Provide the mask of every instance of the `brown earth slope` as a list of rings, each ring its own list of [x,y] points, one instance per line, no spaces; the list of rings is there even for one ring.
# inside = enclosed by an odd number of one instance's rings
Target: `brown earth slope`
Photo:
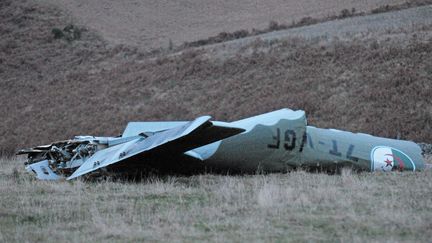
[[[322,0],[318,1],[312,0],[238,0],[234,1],[224,0],[178,0],[174,1],[158,0],[123,1],[107,0],[37,0],[51,3],[70,12],[76,22],[87,26],[100,32],[108,41],[118,44],[130,44],[146,50],[162,47],[167,47],[171,41],[176,45],[205,38],[223,32],[230,32],[242,29],[250,30],[253,28],[264,29],[271,21],[275,21],[289,24],[307,16],[318,18],[339,14],[343,9],[350,11],[354,9],[358,12],[368,12],[373,9],[385,5],[402,4],[406,0]]]
[[[366,33],[366,38],[353,38],[349,40],[333,40],[323,42],[319,39],[288,38],[272,41],[256,41],[245,46],[235,54],[223,59],[211,58],[212,54],[200,49],[185,50],[180,54],[149,59],[134,48],[121,45],[113,46],[108,44],[94,32],[83,30],[80,39],[71,41],[54,38],[51,32],[54,27],[62,28],[70,22],[65,13],[51,6],[22,1],[1,1],[0,6],[0,81],[1,113],[0,144],[3,151],[12,151],[19,147],[39,144],[80,134],[115,135],[120,133],[129,120],[178,120],[191,119],[199,115],[209,114],[220,120],[232,120],[284,107],[306,110],[310,124],[322,127],[330,127],[365,132],[388,137],[399,137],[432,143],[432,40],[430,36],[432,25],[413,26],[413,31],[390,29],[385,39]]]

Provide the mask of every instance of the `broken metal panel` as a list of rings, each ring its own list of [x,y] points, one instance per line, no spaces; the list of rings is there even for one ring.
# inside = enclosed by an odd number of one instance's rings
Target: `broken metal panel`
[[[425,167],[420,147],[413,142],[376,137],[365,134],[357,134],[331,129],[323,129],[307,126],[305,112],[284,109],[232,122],[211,121],[209,116],[200,117],[191,122],[130,122],[121,137],[109,137],[77,136],[70,140],[57,141],[51,144],[22,150],[17,153],[28,155],[27,169],[34,172],[39,179],[53,179],[66,178],[71,179],[84,175],[99,175],[103,172],[118,173],[138,172],[148,169],[148,165],[154,166],[169,157],[170,162],[162,164],[164,168],[190,168],[178,163],[181,159],[185,159],[198,165],[225,171],[254,172],[258,170],[273,172],[298,167],[318,167],[351,166],[357,169],[371,171],[410,170],[421,170]]]
[[[108,141],[108,147],[110,147],[124,143],[131,141],[138,138],[143,137],[139,135],[137,136],[123,137],[112,139]]]
[[[126,127],[122,135],[122,137],[126,137],[135,136],[143,132],[156,132],[165,130],[184,125],[188,123],[188,121],[163,121],[161,122],[129,122]]]
[[[44,160],[39,162],[31,164],[25,167],[28,172],[32,172],[36,174],[36,178],[40,179],[41,180],[58,180],[64,178],[54,173],[56,172],[53,172],[49,165],[48,160]]]
[[[129,147],[137,142],[140,139],[138,138],[122,144],[121,144],[105,149],[98,151],[92,156],[83,163],[72,175],[67,178],[69,180],[88,173],[105,167],[111,164],[118,162],[123,158],[125,154],[125,150],[129,148]]]
[[[191,150],[184,153],[184,154],[193,158],[197,159],[201,161],[205,160],[204,159],[201,154],[198,153],[193,150]]]
[[[41,153],[46,151],[44,150],[32,148],[27,148],[29,149],[22,149],[17,152],[17,155],[25,154],[36,153]]]
[[[96,170],[106,167],[115,163],[132,161],[132,157],[140,156],[145,164],[145,156],[147,152],[160,153],[172,153],[181,154],[188,151],[192,148],[200,146],[243,132],[242,129],[227,127],[214,126],[210,121],[210,116],[202,116],[191,122],[155,134],[149,137],[141,137],[122,144],[99,151],[74,172],[68,179],[72,179]]]
[[[96,151],[107,147],[106,142],[99,143],[101,139],[103,142],[109,138],[97,137],[81,136],[74,139],[55,142],[49,145],[39,146],[32,149],[28,149],[19,151],[18,154],[28,154],[28,159],[27,164],[32,165],[39,162],[47,161],[49,167],[56,175],[60,176],[65,173],[70,173],[70,171],[75,169],[83,164],[85,160],[93,155]],[[45,162],[41,164],[45,166]]]
[[[295,111],[290,109],[281,109],[274,111],[270,112],[247,118],[229,123],[229,125],[242,128],[246,130],[246,132],[250,131],[258,125],[269,126],[273,126],[281,120],[295,121],[300,120],[306,122],[306,116],[304,110],[299,110]]]

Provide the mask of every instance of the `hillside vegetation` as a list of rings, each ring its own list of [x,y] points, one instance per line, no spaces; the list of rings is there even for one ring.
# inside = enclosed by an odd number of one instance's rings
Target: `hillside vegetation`
[[[81,34],[75,39],[60,38],[53,33],[54,28],[62,30],[71,24],[65,13],[49,5],[34,4],[26,1],[2,1],[0,9],[0,66],[1,128],[0,146],[3,152],[12,152],[21,147],[41,144],[82,134],[99,135],[119,135],[129,120],[186,120],[201,115],[208,114],[219,120],[233,120],[285,107],[305,110],[310,124],[321,127],[331,127],[393,138],[398,137],[419,142],[432,143],[432,98],[432,50],[431,25],[412,25],[409,31],[397,28],[385,30],[387,34],[363,33],[362,38],[324,40],[319,38],[306,39],[289,37],[282,40],[264,41],[258,39],[224,58],[200,48],[185,49],[178,53],[171,53],[167,50],[156,55],[142,52],[130,46],[108,44],[93,31],[81,26],[72,25]]]
[[[87,26],[58,6],[45,3],[63,4],[67,1],[1,0],[0,5],[0,153],[10,154],[23,147],[37,145],[78,135],[119,135],[129,121],[158,120],[185,120],[208,114],[219,120],[234,120],[285,107],[305,110],[310,125],[335,128],[427,143],[432,144],[432,14],[431,0],[394,1],[401,5],[374,7],[391,1],[350,1],[351,5],[341,6],[338,0],[325,0],[337,5],[338,9],[329,9],[329,5],[300,6],[303,10],[316,8],[344,15],[339,8],[356,12],[379,13],[419,5],[424,6],[405,12],[392,12],[388,15],[379,15],[383,22],[364,16],[342,19],[332,22],[240,39],[235,33],[246,33],[241,27],[232,33],[224,33],[183,45],[175,42],[198,40],[189,31],[195,28],[173,28],[173,20],[161,30],[183,30],[169,45],[152,42],[153,46],[168,46],[150,51],[125,43],[119,44],[110,40],[117,32],[107,38],[106,34],[119,28],[105,24],[103,30]],[[284,174],[229,176],[222,175],[164,176],[145,178],[141,181],[39,181],[23,170],[22,157],[0,157],[0,242],[71,241],[83,242],[90,241],[266,241],[427,242],[432,238],[432,169],[423,172],[357,173],[344,169],[338,176],[298,171]],[[106,11],[104,1],[78,1],[69,1],[74,7],[71,11],[96,9]],[[336,19],[322,12],[305,20]],[[370,24],[370,28],[354,28],[360,20]],[[215,33],[220,27],[217,23],[216,27],[197,34]],[[250,24],[233,22],[232,28]],[[431,165],[432,157],[429,153],[425,161]],[[266,31],[280,28],[273,23]],[[316,36],[316,29],[329,35]],[[339,31],[340,25],[344,35],[329,33]],[[103,12],[114,18],[116,12]],[[158,31],[159,24],[148,32]],[[123,36],[127,40],[139,36]],[[210,28],[214,23],[204,21]],[[282,19],[293,17],[277,15]],[[156,4],[164,1],[150,1]]]
[[[290,24],[310,15],[315,18],[321,18],[331,15],[336,15],[346,9],[349,13],[353,8],[356,13],[365,12],[384,7],[404,4],[405,0],[322,0],[318,2],[314,0],[265,0],[243,1],[211,0],[187,0],[165,1],[144,0],[136,1],[123,1],[101,0],[96,1],[80,0],[34,0],[38,2],[48,2],[70,13],[78,23],[96,30],[103,35],[105,39],[112,43],[136,45],[141,49],[149,50],[162,47],[169,47],[171,43],[177,46],[185,42],[201,40],[222,32],[231,32],[241,30],[264,29],[272,20],[285,24]],[[408,0],[408,2],[421,3],[431,0]]]

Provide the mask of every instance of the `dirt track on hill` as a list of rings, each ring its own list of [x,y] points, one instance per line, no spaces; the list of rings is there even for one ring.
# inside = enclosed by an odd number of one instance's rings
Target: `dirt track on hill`
[[[147,0],[141,1],[89,0],[38,0],[49,2],[73,15],[72,21],[84,25],[101,33],[104,38],[115,44],[126,44],[136,46],[146,50],[162,47],[167,48],[171,39],[175,46],[187,41],[193,41],[206,38],[222,32],[230,32],[242,29],[252,30],[252,28],[261,29],[266,28],[271,20],[289,24],[302,18],[308,16],[320,18],[332,15],[338,15],[344,8],[349,10],[353,8],[358,12],[368,12],[373,9],[388,4],[397,4],[405,2],[404,0],[322,0],[318,1],[310,0],[256,0],[252,1],[246,0],[237,1],[215,0],[195,1],[197,0],[159,1]]]
[[[323,45],[337,41],[353,41],[374,39],[378,42],[392,42],[396,45],[404,45],[408,43],[407,38],[414,34],[419,38],[425,41],[432,37],[432,33],[428,31],[422,31],[422,28],[427,28],[432,25],[432,5],[427,6],[416,7],[403,10],[378,14],[348,18],[334,20],[307,26],[271,32],[255,36],[248,37],[201,47],[212,54],[207,57],[212,58],[234,56],[241,50],[246,46],[251,45],[255,42],[269,42],[288,40],[298,38],[318,42]]]
[[[54,38],[51,32],[54,27],[62,28],[70,22],[70,17],[57,8],[30,2],[4,1],[0,4],[0,71],[1,78],[0,89],[1,102],[0,111],[2,121],[0,142],[1,150],[11,152],[21,147],[40,144],[81,134],[100,135],[118,135],[129,120],[183,120],[206,114],[212,115],[218,120],[232,120],[285,107],[306,110],[311,125],[363,132],[388,137],[399,137],[427,143],[432,143],[432,98],[432,65],[432,26],[428,24],[402,28],[394,26],[386,30],[385,36],[381,31],[370,31],[360,38],[338,39],[331,40],[292,38],[270,41],[254,41],[244,46],[225,59],[212,58],[214,53],[199,49],[186,49],[180,55],[168,56],[162,53],[157,57],[149,59],[138,48],[122,45],[114,45],[92,30],[83,30],[79,40],[69,41]],[[412,18],[419,17],[414,13]]]

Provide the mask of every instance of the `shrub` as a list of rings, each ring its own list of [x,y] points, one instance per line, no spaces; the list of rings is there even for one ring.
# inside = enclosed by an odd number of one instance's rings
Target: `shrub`
[[[301,19],[300,20],[297,24],[294,25],[296,26],[303,26],[315,24],[319,22],[319,20],[308,16],[309,17],[304,17]]]
[[[275,31],[285,29],[289,27],[283,24],[279,24],[277,21],[273,21],[273,20],[269,22],[269,26],[267,30],[266,31],[266,32],[271,31]]]
[[[54,36],[54,39],[59,39],[64,37],[64,35],[63,31],[58,28],[53,28],[51,32]]]
[[[78,28],[71,24],[70,24],[63,28],[64,33],[66,33],[65,35],[65,39],[69,41],[78,40],[81,38],[81,29]]]
[[[53,28],[51,32],[53,35],[55,40],[56,39],[64,39],[70,42],[75,40],[79,40],[81,38],[81,34],[82,30],[71,24],[70,24],[66,26],[62,30],[58,28]]]
[[[389,5],[385,5],[381,6],[372,10],[371,9],[371,13],[375,14],[378,13],[388,12],[391,8]]]
[[[339,18],[345,18],[351,16],[351,12],[347,9],[343,9],[342,11],[341,9],[341,12],[339,16]]]

